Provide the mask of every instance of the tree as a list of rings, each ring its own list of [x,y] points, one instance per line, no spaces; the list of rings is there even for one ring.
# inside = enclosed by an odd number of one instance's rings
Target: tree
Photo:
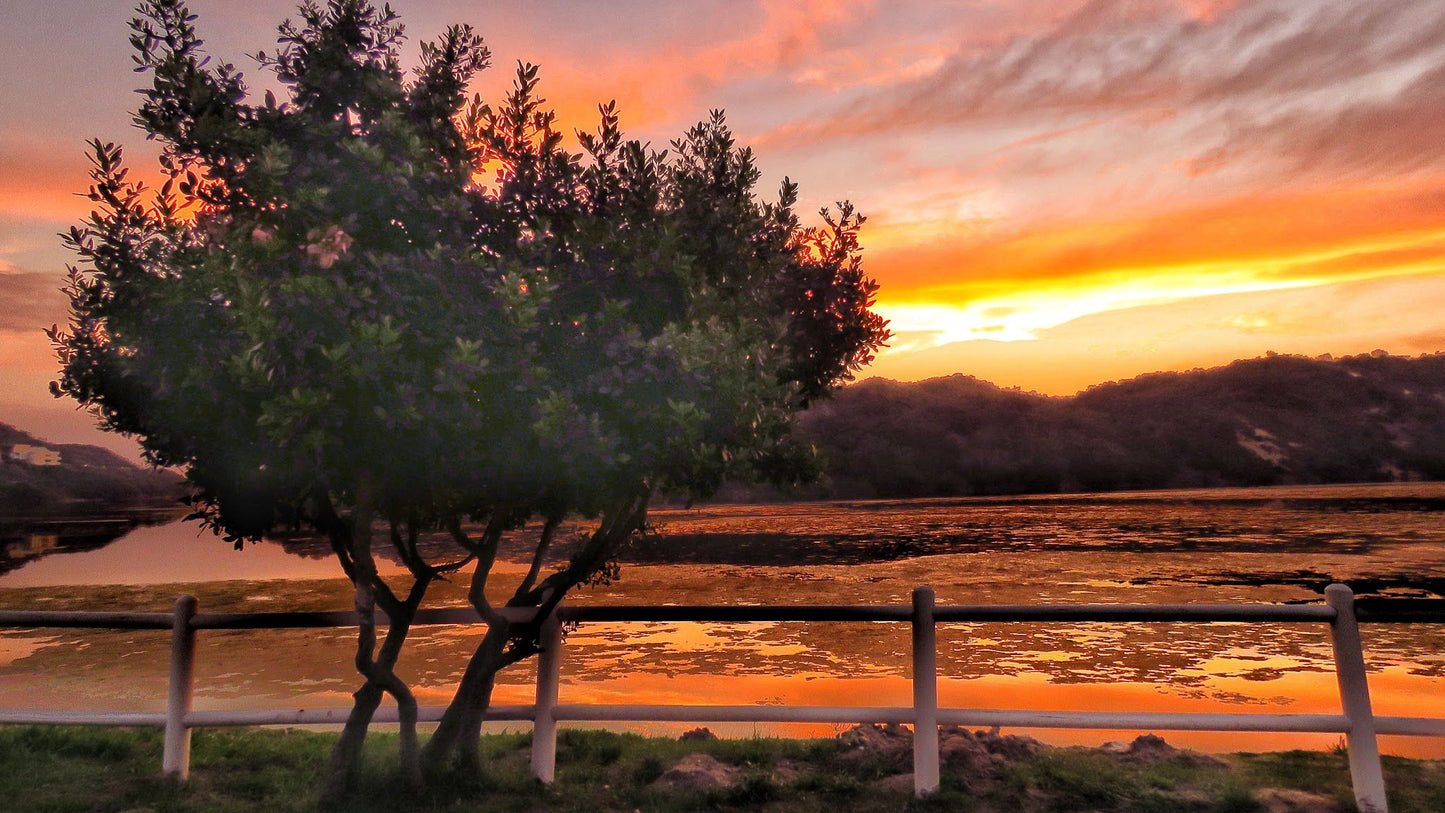
[[[612,576],[617,550],[646,526],[648,502],[658,492],[706,498],[727,478],[789,482],[812,474],[810,450],[791,437],[794,414],[853,375],[887,337],[886,323],[869,310],[877,285],[861,271],[857,233],[864,219],[845,203],[818,228],[802,228],[792,210],[798,190],[786,179],[776,203],[757,200],[759,170],[716,112],[661,152],[623,138],[614,103],[600,106],[600,124],[570,153],[538,93],[538,68],[520,64],[513,89],[495,109],[464,91],[489,54],[471,28],[457,25],[421,48],[419,66],[409,78],[401,67],[402,29],[393,13],[358,0],[302,5],[298,22],[281,24],[278,51],[256,57],[285,86],[287,98],[253,100],[239,72],[204,55],[192,16],[178,0],[149,0],[132,23],[137,62],[153,79],[135,121],[162,145],[163,187],[154,195],[129,179],[118,147],[92,142],[94,213],[65,238],[82,263],[70,273],[71,323],[50,332],[63,366],[54,390],[93,409],[107,429],[136,437],[153,463],[183,468],[194,490],[195,516],[239,546],[282,524],[325,533],[354,589],[360,623],[355,665],[364,679],[332,761],[327,793],[340,793],[353,771],[368,724],[385,694],[400,708],[402,761],[410,781],[421,782],[424,767],[476,762],[480,725],[497,671],[538,651],[538,623],[510,624],[496,609],[489,579],[503,534],[523,528],[533,541],[531,567],[503,603],[549,613],[572,587]],[[436,577],[471,566],[469,598],[489,628],[424,756],[416,735],[417,701],[395,671],[410,625]],[[558,529],[569,514],[596,521],[563,561],[551,552]],[[454,561],[431,561],[416,545],[421,533],[444,529],[463,551]],[[411,575],[403,591],[378,576],[376,546],[389,544]],[[384,637],[377,634],[378,608],[390,622]]]

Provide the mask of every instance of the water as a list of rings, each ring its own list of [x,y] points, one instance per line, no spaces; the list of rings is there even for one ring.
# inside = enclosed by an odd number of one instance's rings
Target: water
[[[577,594],[578,603],[907,603],[914,585],[931,584],[941,603],[1318,601],[1324,584],[1344,580],[1373,595],[1441,595],[1445,587],[1445,484],[1384,485],[1159,492],[1089,496],[709,507],[656,512],[659,532],[625,557],[622,580]],[[1338,712],[1329,643],[1322,625],[947,625],[940,630],[941,699],[947,705],[1015,708],[1171,711]],[[908,705],[908,634],[904,625],[876,624],[587,625],[568,636],[561,702],[865,704]],[[203,609],[346,609],[350,596],[324,546],[304,539],[269,542],[238,552],[182,523],[137,528],[98,550],[42,555],[0,576],[0,606],[165,609],[182,590],[200,595]],[[165,686],[165,632],[12,631],[0,632],[0,705],[160,709]],[[198,708],[310,707],[347,704],[356,680],[350,669],[351,633],[346,630],[202,633],[198,670]],[[1374,706],[1379,714],[1445,715],[1445,630],[1418,625],[1364,627]],[[438,627],[415,632],[401,667],[424,703],[444,704],[479,636],[477,628]],[[1335,736],[1200,734],[1169,734],[1170,740],[1218,750],[1332,746]],[[1445,757],[1445,740],[1386,738],[1390,752]],[[499,685],[497,702],[530,702],[530,675],[524,666]],[[498,567],[499,589],[526,570],[520,546],[511,546]],[[1097,742],[1123,733],[1049,732],[1055,742]],[[462,603],[463,582],[434,590],[437,605]],[[756,729],[827,733],[827,727]],[[713,727],[749,734],[753,726]]]

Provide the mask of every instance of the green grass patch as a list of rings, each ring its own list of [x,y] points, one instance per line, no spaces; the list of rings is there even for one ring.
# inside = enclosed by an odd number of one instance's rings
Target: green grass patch
[[[344,808],[359,813],[406,811],[530,813],[545,811],[673,813],[734,810],[821,813],[864,811],[1118,811],[1122,813],[1249,813],[1263,809],[1254,794],[1261,788],[1286,788],[1326,795],[1353,810],[1344,754],[1300,751],[1232,755],[1224,764],[1213,760],[1133,762],[1095,750],[1044,747],[1034,755],[985,767],[945,764],[940,792],[924,800],[911,799],[906,778],[881,773],[883,762],[848,758],[837,741],[760,738],[693,742],[591,730],[564,730],[559,735],[557,783],[544,787],[529,775],[530,734],[487,735],[482,741],[483,771],[440,776],[423,792],[408,791],[396,778],[396,734],[378,733],[369,738],[358,789]],[[153,730],[17,726],[0,728],[0,809],[56,813],[95,811],[169,813],[262,811],[269,813],[316,810],[318,788],[335,734],[273,729],[198,730],[194,735],[191,780],[183,785],[158,778],[162,737]],[[1392,810],[1403,813],[1445,810],[1445,762],[1386,758]],[[734,780],[724,787],[678,790],[653,784],[692,752],[705,754],[732,769]]]

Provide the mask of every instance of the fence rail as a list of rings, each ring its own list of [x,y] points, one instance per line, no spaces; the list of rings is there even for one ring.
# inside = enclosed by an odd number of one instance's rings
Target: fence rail
[[[1340,733],[1346,736],[1354,794],[1360,810],[1386,813],[1387,805],[1377,740],[1379,734],[1445,737],[1445,718],[1375,716],[1371,708],[1359,623],[1445,623],[1445,599],[1355,599],[1348,586],[1329,585],[1325,604],[1027,605],[935,605],[932,589],[919,586],[909,605],[662,606],[562,606],[542,622],[535,704],[491,706],[486,719],[533,722],[532,768],[544,783],[554,780],[557,723],[571,721],[817,723],[897,723],[914,725],[914,792],[923,796],[939,788],[938,725],[1041,728]],[[1131,713],[950,708],[938,706],[936,629],[939,623],[1329,623],[1342,714]],[[909,622],[912,631],[913,705],[907,706],[641,705],[558,704],[563,623],[706,622],[825,622]],[[184,780],[189,772],[190,730],[203,727],[330,724],[345,722],[349,709],[193,711],[195,637],[199,630],[285,629],[357,626],[359,617],[347,612],[199,613],[195,597],[183,596],[172,613],[0,611],[0,627],[38,627],[172,630],[166,712],[95,712],[0,709],[0,724],[50,724],[160,727],[165,731],[162,773]],[[437,609],[418,612],[414,625],[484,623],[472,609]],[[536,610],[510,608],[502,611],[512,622],[537,623]],[[396,708],[382,708],[373,717],[376,723],[397,723]],[[439,721],[443,707],[422,707],[419,722]]]

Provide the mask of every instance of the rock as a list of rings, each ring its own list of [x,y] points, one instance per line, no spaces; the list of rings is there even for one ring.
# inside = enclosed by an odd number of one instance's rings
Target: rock
[[[958,727],[946,727],[940,730],[939,738],[941,759],[945,764],[960,766],[979,771],[991,769],[994,761],[986,748],[972,732]]]
[[[737,768],[720,762],[709,755],[696,753],[686,756],[652,783],[651,787],[668,790],[700,791],[722,788],[732,785],[738,773]]]
[[[1031,757],[1039,751],[1043,744],[1027,735],[1000,735],[998,728],[987,731],[979,731],[974,734],[975,739],[980,742],[987,752],[1009,761],[1017,761]]]
[[[1172,747],[1163,738],[1152,734],[1143,734],[1127,745],[1116,742],[1108,742],[1100,746],[1097,750],[1117,757],[1124,761],[1140,763],[1171,762],[1196,765],[1213,765],[1224,766],[1228,764],[1223,760],[1203,753]]]
[[[1015,735],[1001,735],[997,729],[972,731],[956,726],[940,727],[939,738],[940,755],[943,762],[956,767],[963,767],[977,774],[989,774],[1000,764],[1026,759],[1037,753],[1042,745],[1032,737]],[[898,770],[906,770],[912,763],[913,734],[911,729],[897,724],[855,726],[837,737],[844,748],[839,758],[854,763],[876,761]]]
[[[1211,798],[1209,794],[1196,788],[1186,788],[1162,794],[1167,798],[1178,802],[1183,810],[1207,809],[1211,806]]]
[[[988,772],[1001,764],[1023,760],[1036,754],[1043,745],[1032,737],[1015,735],[1001,735],[997,729],[972,732],[962,727],[948,726],[940,730],[940,750],[943,761],[947,764],[967,768],[976,773]]]
[[[1024,798],[1027,800],[1023,809],[1030,810],[1042,810],[1053,806],[1050,803],[1054,800],[1054,795],[1043,789],[1031,784],[1024,791]]]
[[[712,732],[707,727],[701,727],[687,731],[680,736],[678,741],[685,742],[692,742],[713,741],[718,739],[717,735]]]
[[[1266,813],[1340,813],[1341,808],[1335,800],[1329,797],[1304,791],[1280,788],[1264,788],[1257,791],[1252,795]]]
[[[914,792],[914,774],[908,773],[906,774],[896,774],[881,778],[871,783],[873,788],[887,792],[912,796]]]
[[[1005,760],[1001,757],[990,753],[985,743],[974,733],[962,728],[948,727],[940,730],[940,755],[943,764],[966,771],[970,775],[976,777],[992,775],[996,767]]]
[[[890,766],[901,768],[912,763],[912,731],[898,724],[879,725],[866,723],[847,730],[837,737],[843,748],[840,759],[854,763],[876,760]]]
[[[1123,751],[1122,755],[1135,761],[1147,761],[1170,760],[1178,754],[1179,750],[1170,745],[1161,737],[1151,734],[1140,735]]]
[[[773,782],[779,785],[790,785],[806,772],[803,766],[791,760],[784,759],[779,761],[774,765],[770,776]]]
[[[1096,749],[1100,752],[1109,755],[1122,757],[1128,753],[1130,745],[1116,741],[1107,741],[1101,745]]]

